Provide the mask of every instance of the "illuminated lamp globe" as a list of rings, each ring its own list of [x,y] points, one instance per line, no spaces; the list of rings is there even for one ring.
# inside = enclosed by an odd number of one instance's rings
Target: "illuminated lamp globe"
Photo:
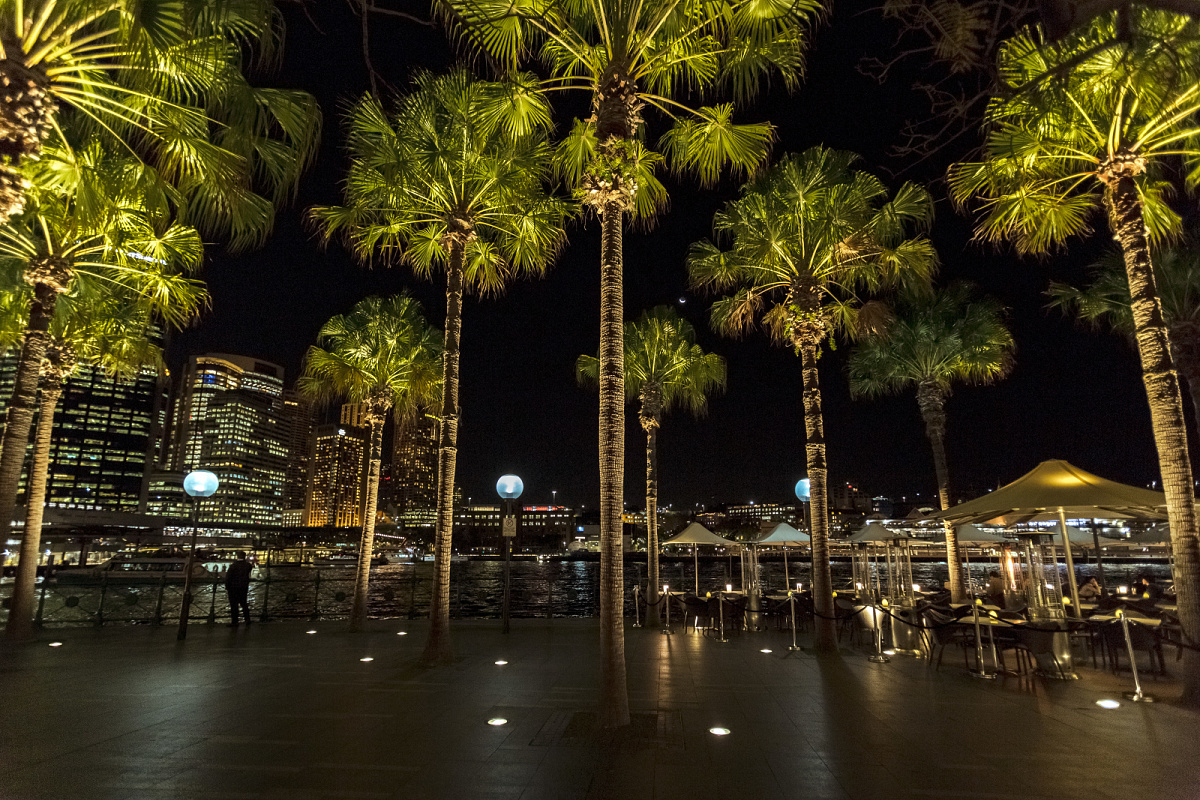
[[[183,490],[191,497],[210,497],[216,492],[219,486],[219,479],[214,473],[204,470],[197,470],[187,474],[183,481]]]
[[[519,498],[523,491],[523,480],[518,476],[509,474],[503,476],[497,481],[496,488],[497,492],[502,499],[514,499]]]
[[[807,478],[803,478],[798,481],[795,486],[795,493],[798,499],[805,502],[810,501],[810,480]]]

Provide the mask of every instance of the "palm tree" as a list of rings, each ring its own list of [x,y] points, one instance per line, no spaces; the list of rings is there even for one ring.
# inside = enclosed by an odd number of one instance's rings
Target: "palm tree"
[[[75,150],[47,149],[36,167],[44,177],[31,188],[29,208],[0,228],[0,258],[15,266],[32,291],[11,399],[8,404],[0,447],[0,520],[12,518],[37,398],[38,379],[59,296],[88,286],[141,298],[153,314],[168,325],[180,325],[191,319],[204,286],[187,275],[199,267],[203,248],[198,231],[171,218],[168,188],[126,155],[112,156],[95,140],[89,146]]]
[[[436,329],[428,325],[418,302],[406,293],[387,298],[370,297],[357,304],[349,313],[331,318],[318,332],[317,345],[309,349],[298,388],[312,399],[326,403],[337,400],[366,406],[370,437],[367,490],[349,630],[362,631],[367,617],[367,600],[381,470],[383,427],[389,410],[398,418],[414,407],[427,403],[438,393],[437,366],[441,355]]]
[[[132,150],[177,186],[176,201],[188,207],[184,219],[208,232],[229,232],[236,246],[257,243],[271,230],[275,204],[288,196],[316,151],[321,119],[315,100],[306,92],[254,87],[243,76],[244,67],[270,67],[278,62],[283,30],[281,16],[273,0],[240,0],[234,3],[188,0],[148,5],[136,0],[9,0],[0,7],[0,82],[6,89],[0,97],[0,224],[22,209],[30,177],[22,168],[68,128],[103,138],[112,148]]]
[[[422,663],[449,663],[453,657],[449,626],[449,589],[458,424],[462,301],[464,290],[496,295],[517,277],[544,275],[561,247],[567,205],[545,193],[543,183],[551,169],[551,154],[546,135],[550,126],[549,107],[529,76],[515,76],[511,83],[479,82],[462,70],[443,76],[421,73],[414,89],[390,114],[369,94],[353,106],[347,123],[352,165],[346,181],[344,206],[314,208],[311,213],[327,239],[341,233],[353,251],[367,263],[379,258],[407,263],[420,277],[430,277],[436,268],[446,271],[446,304],[443,385],[439,431],[439,462],[434,584],[432,592],[429,635]]]
[[[622,532],[624,437],[622,340],[623,320],[623,234],[626,215],[646,221],[665,208],[666,192],[653,173],[664,159],[675,172],[695,174],[707,186],[726,172],[745,173],[758,169],[766,160],[773,135],[769,124],[734,125],[734,103],[688,106],[697,97],[727,96],[742,104],[753,97],[775,72],[791,90],[802,76],[809,29],[822,12],[820,0],[785,0],[775,3],[748,3],[735,0],[625,0],[589,2],[558,0],[440,0],[434,5],[458,36],[506,70],[537,58],[554,73],[545,82],[548,91],[582,91],[590,98],[591,116],[577,121],[558,150],[558,172],[601,220],[599,459],[601,508],[601,725],[607,728],[627,725],[629,717],[624,658]],[[659,142],[662,155],[645,147],[643,113],[650,106],[671,122]]]
[[[945,448],[946,424],[945,404],[955,383],[988,384],[1006,376],[1012,367],[1014,341],[1003,320],[1003,309],[991,299],[978,299],[972,286],[958,282],[934,293],[910,292],[902,295],[895,310],[895,316],[879,334],[865,337],[854,347],[849,362],[851,395],[876,397],[915,388],[919,410],[932,448],[941,509],[950,507],[949,478]],[[967,592],[961,567],[962,561],[954,526],[946,522],[945,529],[950,582],[953,602],[965,602]]]
[[[646,435],[646,506],[648,567],[647,628],[657,626],[659,617],[658,600],[659,575],[657,434],[663,415],[680,405],[699,417],[707,411],[707,394],[725,388],[726,368],[724,357],[705,353],[695,342],[695,332],[692,326],[668,306],[660,306],[643,313],[637,321],[624,324],[624,386],[628,397],[640,399],[639,422]],[[584,355],[577,359],[577,377],[581,384],[598,387],[600,362],[596,357]]]
[[[852,169],[857,155],[816,146],[800,154],[786,156],[767,173],[743,187],[740,197],[718,212],[713,223],[716,234],[731,244],[726,251],[707,241],[693,244],[687,257],[692,286],[732,294],[716,302],[712,310],[712,327],[729,335],[742,335],[760,323],[776,342],[794,348],[802,363],[807,475],[811,483],[811,531],[814,571],[814,603],[818,615],[815,644],[819,652],[836,652],[832,582],[829,566],[826,450],[818,366],[822,342],[838,333],[854,336],[877,326],[880,304],[863,300],[858,293],[876,291],[891,285],[927,281],[936,265],[935,252],[926,237],[909,233],[928,222],[933,210],[928,192],[912,184],[904,184],[889,200],[885,186],[873,175]]]
[[[161,366],[161,350],[149,340],[154,320],[146,303],[108,294],[101,289],[98,296],[71,298],[58,306],[43,364],[37,426],[29,470],[24,527],[6,634],[12,640],[26,640],[32,633],[36,571],[39,555],[54,416],[66,381],[79,365],[86,365],[119,377],[133,377],[143,366]],[[207,296],[201,288],[188,297],[193,314],[198,313]]]
[[[1181,164],[1192,187],[1200,171],[1200,42],[1192,19],[1136,6],[1097,18],[1056,43],[1045,43],[1037,30],[1012,38],[1001,50],[1000,69],[1006,91],[994,99],[989,110],[988,134],[980,162],[956,164],[950,171],[951,191],[959,202],[981,201],[977,235],[990,242],[1011,241],[1020,253],[1043,253],[1074,236],[1090,233],[1093,219],[1103,213],[1122,251],[1131,298],[1132,313],[1168,508],[1182,633],[1188,642],[1200,645],[1200,547],[1181,393],[1152,265],[1151,246],[1179,228],[1179,218],[1164,201],[1171,187],[1165,178]],[[1200,649],[1185,652],[1185,702],[1200,706]]]
[[[1192,242],[1162,246],[1153,251],[1152,260],[1156,286],[1162,306],[1163,319],[1167,327],[1172,359],[1185,380],[1193,402],[1193,421],[1200,432],[1200,249]],[[1094,268],[1091,284],[1081,289],[1061,282],[1051,282],[1048,292],[1051,298],[1051,306],[1078,317],[1081,321],[1097,325],[1105,321],[1136,345],[1128,279],[1121,254],[1117,252],[1102,259]]]

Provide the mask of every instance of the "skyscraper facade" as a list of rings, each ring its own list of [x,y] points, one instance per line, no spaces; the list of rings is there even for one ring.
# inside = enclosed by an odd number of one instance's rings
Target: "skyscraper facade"
[[[314,410],[312,402],[293,388],[283,394],[287,455],[287,464],[284,484],[283,525],[303,525],[308,484],[309,461],[311,454],[314,423]]]
[[[392,491],[395,505],[400,515],[400,520],[406,525],[431,525],[435,522],[437,497],[437,464],[438,460],[437,443],[438,421],[432,417],[421,415],[414,420],[396,426],[393,450]]]
[[[343,424],[326,424],[317,426],[314,434],[304,524],[313,527],[326,526],[347,527],[362,525],[366,492],[367,462],[369,451],[369,434],[365,429]]]
[[[221,485],[212,499],[202,504],[199,517],[206,523],[277,524],[281,523],[288,458],[288,429],[285,423],[283,392],[283,369],[279,365],[247,357],[223,354],[209,354],[191,357],[176,398],[172,439],[172,468],[178,475],[198,468],[215,472]]]
[[[158,370],[146,367],[131,379],[117,379],[92,366],[80,365],[66,382],[55,417],[49,459],[46,503],[51,507],[128,512],[145,511],[147,465],[153,461],[156,444],[161,434],[155,422],[157,404],[161,404],[162,387]],[[0,413],[10,399],[17,365],[16,354],[9,354],[0,359]]]

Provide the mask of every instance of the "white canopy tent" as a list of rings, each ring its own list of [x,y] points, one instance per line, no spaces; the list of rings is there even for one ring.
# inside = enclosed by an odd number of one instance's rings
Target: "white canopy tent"
[[[699,595],[698,570],[698,546],[708,546],[741,547],[738,543],[724,538],[713,533],[698,522],[693,522],[677,535],[663,542],[663,546],[674,545],[692,545],[694,559],[695,593]]]
[[[803,547],[811,545],[811,538],[809,534],[800,531],[786,522],[782,522],[777,525],[762,539],[758,541],[756,545],[769,545],[780,546],[783,552],[785,579],[785,589],[790,587],[790,577],[787,558],[787,547]]]

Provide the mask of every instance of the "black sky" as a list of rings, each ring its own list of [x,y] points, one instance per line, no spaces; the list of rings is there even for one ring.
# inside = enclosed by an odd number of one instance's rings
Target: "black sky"
[[[1072,254],[1040,261],[1021,260],[969,241],[969,223],[940,198],[933,235],[943,262],[940,279],[972,279],[1008,306],[1018,349],[1014,374],[997,386],[957,389],[950,401],[949,461],[956,494],[966,496],[1010,481],[1046,458],[1062,458],[1112,479],[1144,485],[1158,477],[1145,398],[1133,349],[1112,334],[1087,332],[1045,309],[1043,292],[1050,278],[1078,281],[1105,239],[1073,243]],[[592,220],[570,229],[570,245],[547,280],[516,284],[502,298],[468,301],[464,308],[459,483],[475,502],[493,500],[495,477],[513,471],[524,477],[527,503],[558,502],[595,507],[598,497],[596,396],[573,384],[574,358],[598,350],[598,225]],[[325,111],[325,136],[318,162],[305,178],[295,204],[281,211],[273,240],[258,252],[232,257],[212,246],[205,270],[214,305],[199,325],[173,338],[172,362],[200,352],[232,352],[284,364],[290,385],[321,323],[368,295],[411,289],[439,327],[444,315],[443,284],[421,283],[402,268],[366,271],[336,243],[322,252],[300,219],[304,207],[338,201],[342,168],[340,111],[367,88],[356,19],[344,2],[315,3],[317,28],[291,8],[284,67],[269,83],[314,91]],[[799,360],[759,335],[737,342],[712,335],[707,326],[708,299],[686,291],[684,257],[688,243],[709,235],[713,211],[737,192],[731,179],[711,192],[668,180],[672,207],[654,231],[626,233],[625,294],[627,320],[653,305],[671,303],[695,324],[702,345],[729,360],[729,390],[711,401],[707,418],[669,417],[660,435],[661,502],[681,507],[698,503],[787,501],[804,468]],[[903,74],[881,87],[854,69],[863,56],[889,52],[892,33],[865,4],[846,2],[815,35],[804,88],[790,96],[780,88],[741,115],[743,120],[768,119],[778,127],[777,154],[820,144],[859,152],[869,170],[894,172],[905,166],[887,155],[905,119],[927,113]],[[845,380],[846,346],[825,355],[821,368],[831,481],[850,481],[875,495],[933,494],[932,462],[913,396],[851,402]],[[371,21],[374,65],[386,80],[401,88],[414,68],[442,69],[454,61],[442,31],[383,16]],[[627,419],[626,497],[632,507],[642,505],[644,441],[632,410]],[[925,179],[939,178],[948,159],[926,165]],[[556,121],[565,128],[571,117],[563,110]],[[944,199],[944,187],[934,183],[930,190]]]

